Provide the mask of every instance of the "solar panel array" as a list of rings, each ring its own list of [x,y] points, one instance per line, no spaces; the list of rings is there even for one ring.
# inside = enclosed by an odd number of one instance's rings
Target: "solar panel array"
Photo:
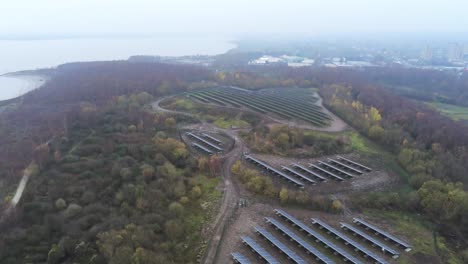
[[[308,174],[313,176],[313,177],[317,178],[322,181],[324,182],[328,181],[326,180],[328,179],[315,172],[301,165],[295,163],[291,165],[293,166],[292,167],[298,170],[308,173]]]
[[[213,149],[218,152],[222,152],[223,150],[223,149],[216,145],[194,134],[190,132],[188,132],[187,135],[202,143],[203,145],[207,146],[207,148]]]
[[[304,187],[304,185],[301,181],[297,180],[290,176],[272,167],[266,163],[253,157],[249,155],[245,155],[245,159],[258,165],[259,165],[268,171],[273,173],[279,176],[284,178],[302,188]]]
[[[353,175],[337,167],[332,165],[325,162],[320,161],[318,164],[324,166],[329,170],[335,171],[336,172],[347,177],[352,178],[353,176]]]
[[[348,245],[352,246],[354,249],[371,258],[376,262],[374,263],[382,264],[386,264],[387,262],[386,261],[367,249],[358,243],[344,235],[340,232],[330,226],[319,219],[312,218],[312,223],[317,225],[321,228],[325,229],[328,233],[330,233],[334,235],[338,238],[342,240]]]
[[[322,263],[329,264],[334,264],[335,262],[330,259],[325,255],[319,251],[314,247],[291,231],[291,230],[287,228],[278,221],[272,218],[266,216],[265,220],[279,230],[285,235],[295,242],[301,247],[305,249],[310,254],[314,255],[318,261]]]
[[[205,133],[201,133],[202,136],[209,139],[210,140],[215,143],[219,145],[223,143],[222,142],[216,138],[210,135]]]
[[[335,159],[328,159],[329,162],[319,161],[315,164],[309,164],[308,168],[297,163],[291,164],[291,167],[285,166],[280,166],[284,172],[280,171],[267,164],[267,163],[257,159],[250,155],[245,155],[246,160],[250,161],[272,173],[284,178],[302,188],[304,187],[306,183],[314,185],[321,181],[325,182],[329,178],[334,179],[339,181],[343,181],[347,178],[353,178],[354,176],[363,174],[364,172],[349,165]]]
[[[337,175],[332,172],[326,170],[314,164],[309,164],[310,166],[310,168],[312,168],[323,173],[327,176],[335,179],[339,181],[343,181],[344,179],[341,177]]]
[[[192,146],[197,148],[210,155],[214,153],[213,152],[205,147],[197,143],[192,143]]]
[[[275,258],[267,251],[261,246],[253,239],[250,237],[246,236],[242,236],[241,238],[244,244],[245,244],[258,254],[259,256],[269,264],[280,264],[280,262]]]
[[[246,257],[240,253],[238,252],[235,252],[231,253],[231,255],[235,262],[241,264],[251,264],[250,260]]]
[[[343,257],[345,260],[355,264],[362,263],[361,261],[360,261],[350,254],[333,243],[331,242],[321,235],[313,230],[309,227],[300,221],[290,215],[284,211],[280,209],[275,209],[275,212],[279,215],[285,218],[292,223],[307,233],[307,235],[314,237],[317,241],[323,244],[327,247],[331,249],[336,253]]]
[[[338,159],[342,161],[347,163],[348,164],[352,165],[360,169],[365,171],[370,172],[372,171],[372,169],[361,164],[345,158],[340,156],[338,156]]]
[[[289,214],[285,211],[280,209],[274,209],[275,214],[283,218],[308,236],[313,238],[315,242],[321,244],[326,248],[332,250],[334,254],[342,257],[345,262],[357,264],[363,262],[339,246],[335,244],[307,225]],[[279,221],[271,217],[264,217],[265,221],[289,240],[305,251],[309,255],[313,256],[318,263],[335,264],[334,260],[330,259],[329,257]],[[378,251],[372,251],[339,231],[318,218],[311,218],[312,224],[325,231],[327,234],[332,235],[337,239],[341,240],[343,244],[349,246],[356,252],[358,252],[369,261],[376,264],[386,264],[388,263],[384,258],[377,255]],[[255,226],[254,231],[262,237],[282,253],[290,260],[296,263],[306,263],[308,262],[274,235],[261,226]],[[351,232],[355,235],[371,243],[373,247],[380,249],[382,254],[388,254],[395,258],[399,258],[399,253],[393,249],[354,226],[341,222],[341,228]],[[279,261],[253,239],[248,236],[241,236],[242,242],[246,245],[268,263],[279,263]],[[389,240],[407,248],[411,248],[408,244],[368,223],[360,219],[354,218],[354,222],[359,225],[369,229]],[[235,262],[241,264],[250,263],[248,258],[237,252],[233,252],[231,255]]]
[[[328,159],[330,162],[338,165],[346,169],[347,170],[359,175],[365,173],[361,171],[342,162],[338,161],[334,159]]]
[[[301,179],[302,180],[306,181],[308,183],[315,185],[316,183],[316,182],[303,174],[292,169],[288,167],[284,166],[282,166],[282,168],[283,170],[288,172]]]
[[[282,252],[290,259],[296,263],[299,264],[303,264],[308,263],[288,247],[281,242],[274,236],[269,232],[263,228],[258,226],[256,228],[255,226],[255,231],[262,236]]]
[[[340,223],[342,228],[350,231],[373,244],[375,246],[379,247],[384,253],[386,252],[391,253],[392,257],[397,258],[399,255],[399,253],[384,244],[365,233],[354,227],[345,223]]]
[[[384,231],[383,231],[376,227],[362,220],[357,218],[353,218],[354,223],[358,224],[359,225],[363,225],[364,227],[373,231],[377,234],[378,234],[384,237],[384,239],[389,240],[398,245],[406,249],[404,250],[408,252],[413,248],[409,245],[409,244],[393,236]]]

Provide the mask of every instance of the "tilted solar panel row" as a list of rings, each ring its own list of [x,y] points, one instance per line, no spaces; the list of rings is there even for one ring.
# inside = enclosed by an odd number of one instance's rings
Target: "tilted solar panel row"
[[[288,167],[284,166],[282,166],[282,169],[289,172],[299,178],[311,184],[315,185],[316,183],[315,181],[309,178],[301,173],[295,171]]]
[[[341,162],[334,159],[327,159],[332,163],[338,165],[348,170],[349,171],[351,171],[356,174],[361,174],[365,173],[361,171],[344,163]]]
[[[192,133],[188,132],[187,135],[198,140],[199,141],[205,144],[219,152],[222,152],[223,150],[223,149],[200,137]]]
[[[269,232],[263,228],[258,226],[256,227],[255,228],[255,232],[259,234],[267,240],[278,249],[283,253],[290,259],[296,263],[299,264],[306,264],[307,262],[298,255],[295,252],[285,245]]]
[[[341,177],[335,174],[334,173],[324,169],[314,164],[309,164],[310,167],[323,173],[328,176],[340,181],[344,181],[345,180]]]
[[[292,167],[299,170],[303,171],[311,175],[316,178],[320,179],[322,181],[326,182],[327,180],[328,179],[324,177],[319,174],[314,172],[315,171],[310,170],[307,168],[298,164],[294,163],[293,165],[292,163]]]
[[[280,209],[275,209],[275,213],[283,217],[292,223],[296,226],[301,230],[306,232],[308,236],[311,236],[315,238],[317,242],[320,242],[344,258],[345,260],[355,264],[362,263],[361,261],[360,261],[350,254],[325,238],[300,221],[290,215],[284,211]]]
[[[337,156],[338,159],[348,163],[348,164],[352,164],[352,165],[357,167],[368,172],[371,172],[372,170],[372,169],[363,165],[353,161],[340,156]]]
[[[301,188],[305,187],[303,183],[276,169],[272,167],[266,163],[253,157],[249,155],[245,155],[246,160],[253,162],[263,167],[263,168],[288,180],[295,184]]]
[[[380,264],[384,264],[388,263],[386,261],[367,249],[358,243],[344,235],[340,232],[330,226],[319,219],[312,218],[312,223],[319,226],[321,228],[325,229],[326,232],[334,235],[338,238],[342,240],[348,245],[352,246],[355,250],[360,252],[365,255],[363,256],[369,257],[374,260],[375,263]]]
[[[357,225],[362,225],[366,228],[371,230],[377,234],[383,236],[385,240],[389,240],[398,245],[404,248],[407,252],[411,251],[412,247],[407,243],[397,238],[366,222],[362,220],[357,218],[353,218],[354,223],[359,224]]]
[[[256,253],[264,260],[269,264],[280,264],[280,262],[275,258],[267,251],[262,247],[253,239],[247,236],[242,236],[241,238],[243,243],[249,247]]]
[[[234,252],[232,253],[231,254],[232,258],[233,258],[235,263],[244,264],[251,264],[250,260],[246,257],[240,253],[238,252]]]
[[[329,169],[333,170],[346,176],[347,177],[351,178],[355,176],[337,167],[332,165],[325,162],[320,161],[320,162],[317,163],[320,165],[322,165],[328,168]]]
[[[212,136],[205,133],[201,133],[203,137],[207,138],[212,141],[216,143],[217,144],[222,144],[222,142],[216,138]]]
[[[350,231],[373,244],[373,245],[378,247],[382,250],[383,254],[387,252],[392,255],[393,258],[398,258],[399,254],[399,253],[377,240],[373,238],[367,234],[352,226],[345,223],[340,223],[342,228]]]
[[[298,245],[306,250],[308,254],[311,254],[315,256],[316,260],[322,263],[329,264],[334,264],[335,262],[330,259],[325,255],[319,251],[314,247],[304,240],[298,236],[293,232],[280,223],[276,220],[272,218],[268,217],[264,218],[269,224],[273,225],[276,229],[280,230],[283,234],[287,236],[292,240],[298,244]]]
[[[197,143],[192,143],[192,146],[197,148],[205,152],[206,153],[211,155],[212,154],[214,153],[212,151]]]

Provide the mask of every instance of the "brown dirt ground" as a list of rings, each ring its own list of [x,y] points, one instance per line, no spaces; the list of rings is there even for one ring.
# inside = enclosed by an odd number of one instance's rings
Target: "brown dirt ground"
[[[371,263],[340,241],[322,231],[318,228],[312,225],[310,218],[318,218],[340,231],[386,260],[390,263],[396,263],[396,261],[389,256],[385,256],[369,244],[354,237],[348,232],[341,230],[339,222],[345,222],[351,224],[353,217],[364,217],[360,214],[346,215],[342,214],[338,215],[301,209],[283,208],[278,205],[274,205],[263,203],[255,203],[245,207],[239,208],[234,216],[231,220],[231,223],[225,232],[225,238],[219,252],[219,263],[233,263],[230,256],[230,252],[239,252],[243,254],[255,263],[261,263],[256,254],[250,251],[241,241],[241,236],[246,235],[250,236],[268,251],[282,263],[293,263],[266,241],[262,239],[259,235],[255,234],[253,230],[256,225],[264,227],[286,245],[297,253],[308,262],[313,263],[317,263],[312,256],[308,255],[294,243],[288,240],[272,227],[265,222],[264,217],[272,217],[279,221],[287,227],[319,250],[338,263],[344,263],[339,257],[334,256],[332,252],[316,242],[302,234],[290,224],[274,214],[274,209],[278,208],[283,209],[331,241],[347,251],[365,263]],[[384,222],[375,222],[374,219],[372,223],[387,231],[392,229]],[[402,234],[394,234],[404,240],[408,239]],[[400,254],[406,254],[403,249],[398,249],[393,246]],[[382,243],[384,240],[379,239]]]

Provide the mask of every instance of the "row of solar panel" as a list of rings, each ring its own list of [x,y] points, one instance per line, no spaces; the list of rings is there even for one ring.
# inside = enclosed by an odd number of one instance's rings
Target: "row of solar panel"
[[[276,209],[275,213],[290,222],[300,230],[305,232],[307,236],[311,236],[318,242],[324,244],[325,247],[333,250],[335,254],[340,255],[346,261],[353,263],[362,263],[357,259],[312,229],[283,210]],[[310,244],[301,238],[292,231],[273,218],[265,217],[266,222],[273,226],[275,229],[280,231],[292,241],[300,247],[306,250],[306,254],[312,254],[319,263],[335,263],[333,261]],[[355,252],[360,252],[364,257],[372,259],[373,263],[386,264],[385,260],[375,254],[319,219],[312,218],[312,223],[320,228],[325,230],[328,234],[333,234],[336,238],[341,240],[347,245],[353,248]],[[303,259],[274,236],[263,228],[257,226],[254,231],[259,234],[292,260],[296,263],[307,263]],[[383,253],[389,253],[392,257],[396,258],[400,255],[396,251],[374,239],[365,233],[345,223],[340,223],[343,229],[352,231],[355,235],[357,234],[362,238],[370,242],[374,246],[380,247]],[[247,245],[262,258],[268,263],[279,263],[276,259],[250,237],[242,237],[243,243]],[[400,246],[411,248],[408,244],[384,232],[364,221],[359,219],[354,219],[354,221],[376,232],[394,242],[398,242]],[[238,263],[251,263],[248,259],[239,253],[232,253],[233,259]]]
[[[304,182],[310,184],[315,185],[319,181],[326,182],[328,177],[339,181],[343,181],[345,177],[351,178],[355,176],[350,172],[351,170],[356,174],[363,174],[364,172],[347,165],[344,163],[333,159],[329,159],[329,162],[318,162],[318,165],[310,164],[309,168],[295,163],[290,166],[292,167],[282,166],[283,172],[277,170],[265,162],[258,159],[250,155],[245,155],[246,160],[252,162],[266,170],[287,180],[302,188],[305,186]]]
[[[187,132],[186,135],[196,140],[198,142],[194,142],[193,141],[192,146],[210,155],[214,153],[215,152],[222,152],[223,150],[222,148],[217,145],[223,144],[222,143],[222,142],[215,138],[205,133],[202,133],[202,137],[201,137],[190,132]]]

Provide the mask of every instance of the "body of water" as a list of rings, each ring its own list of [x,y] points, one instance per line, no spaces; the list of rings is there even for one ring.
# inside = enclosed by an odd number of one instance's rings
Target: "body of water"
[[[11,72],[54,67],[64,63],[83,61],[122,60],[134,55],[151,55],[172,56],[195,55],[213,55],[223,53],[236,46],[229,39],[212,37],[149,37],[147,38],[89,38],[42,40],[0,40],[0,75]],[[10,99],[19,96],[32,89],[36,88],[43,83],[43,78],[30,76],[18,78],[0,77],[0,100]]]

